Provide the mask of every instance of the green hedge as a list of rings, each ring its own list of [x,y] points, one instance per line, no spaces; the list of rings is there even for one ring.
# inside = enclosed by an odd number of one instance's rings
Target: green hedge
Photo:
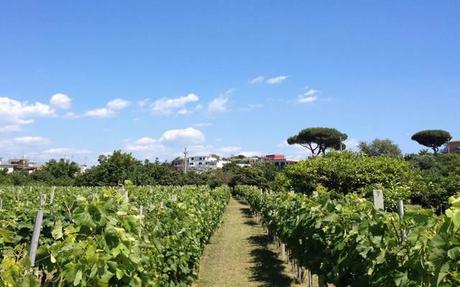
[[[346,194],[356,192],[369,196],[373,189],[380,189],[384,191],[388,207],[393,208],[397,199],[409,199],[411,195],[411,190],[420,182],[421,176],[420,172],[402,158],[387,157],[383,156],[377,157],[371,157],[366,155],[349,152],[332,152],[324,156],[312,158],[287,167],[284,173],[278,177],[278,183],[287,190],[292,190],[299,193],[311,194],[316,190],[323,188],[341,194]]]

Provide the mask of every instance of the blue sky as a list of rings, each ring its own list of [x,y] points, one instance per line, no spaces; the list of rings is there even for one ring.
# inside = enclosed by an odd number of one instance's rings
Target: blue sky
[[[247,154],[284,153],[293,158],[302,158],[306,153],[299,148],[286,146],[285,139],[305,127],[320,126],[334,127],[350,135],[349,147],[360,141],[390,137],[406,152],[415,152],[422,148],[410,140],[410,135],[421,129],[436,128],[447,129],[459,140],[458,108],[460,104],[460,1],[130,1],[3,1],[0,5],[0,157],[9,158],[25,155],[38,161],[65,155],[81,162],[94,162],[98,154],[120,149],[131,152],[140,157],[172,159],[186,146],[194,153]]]

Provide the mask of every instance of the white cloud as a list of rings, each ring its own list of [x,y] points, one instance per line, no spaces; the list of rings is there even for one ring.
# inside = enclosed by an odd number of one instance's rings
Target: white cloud
[[[133,141],[127,140],[125,148],[128,152],[132,152],[136,157],[154,159],[155,157],[171,159],[178,156],[183,156],[183,150],[186,146],[190,156],[197,155],[202,155],[217,154],[224,157],[235,155],[243,154],[247,156],[260,155],[260,152],[245,151],[239,146],[216,146],[204,144],[205,140],[204,134],[199,130],[190,127],[183,129],[174,129],[165,131],[160,137],[154,137],[146,136]]]
[[[182,145],[194,145],[203,143],[205,139],[204,135],[201,131],[191,127],[183,129],[173,129],[165,131],[159,138],[147,137],[142,137],[135,141],[127,144],[126,149],[132,152],[154,152],[161,153],[161,155],[167,154],[173,146]]]
[[[199,101],[199,97],[195,94],[191,93],[186,96],[175,98],[162,98],[152,103],[151,106],[152,111],[156,114],[164,115],[168,115],[176,112],[180,114],[184,114],[188,113],[186,106],[187,104]]]
[[[117,98],[117,99],[112,100],[107,103],[107,107],[109,110],[118,111],[126,108],[127,107],[131,104],[129,101],[122,99]]]
[[[36,136],[25,136],[23,137],[17,137],[13,139],[13,142],[17,144],[28,145],[47,145],[51,143],[51,141],[47,138]]]
[[[204,134],[199,130],[191,127],[183,129],[175,129],[169,130],[163,133],[162,137],[160,138],[160,142],[173,142],[178,141],[190,143],[200,143],[204,142],[205,138]]]
[[[268,78],[266,81],[266,83],[270,85],[279,84],[286,80],[288,77],[289,76],[279,75],[281,76],[271,77],[273,78]]]
[[[282,75],[278,75],[280,76],[276,76],[268,78],[264,76],[258,76],[254,78],[249,80],[249,84],[262,84],[264,83],[270,85],[280,84],[281,83],[287,79],[288,79],[288,76]]]
[[[307,89],[303,94],[299,95],[297,101],[300,103],[310,103],[314,102],[318,100],[318,95],[319,91],[314,89]]]
[[[129,101],[122,99],[117,98],[108,102],[105,107],[91,110],[87,111],[84,115],[88,117],[99,118],[106,118],[115,116],[118,112],[126,108],[131,104]]]
[[[263,76],[260,76],[256,77],[250,80],[249,81],[250,84],[259,84],[264,82],[265,81],[265,77]]]
[[[57,93],[52,96],[50,100],[50,104],[54,107],[61,109],[69,109],[71,106],[71,101],[72,101],[70,97],[66,95],[61,93]]]
[[[111,117],[115,115],[115,112],[112,110],[105,108],[98,108],[100,109],[96,109],[88,111],[85,114],[86,116],[96,118],[106,118]]]
[[[154,144],[158,142],[159,141],[155,139],[150,137],[143,137],[139,139],[135,142],[138,145],[145,145]]]
[[[26,125],[33,123],[35,118],[42,117],[49,117],[55,115],[55,110],[48,105],[38,102],[31,104],[27,102],[22,102],[6,97],[0,97],[0,132],[17,131],[21,129],[21,126]]]

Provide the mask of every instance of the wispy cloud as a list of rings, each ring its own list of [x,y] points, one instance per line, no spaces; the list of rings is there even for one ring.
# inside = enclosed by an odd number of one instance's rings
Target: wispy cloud
[[[258,76],[250,80],[249,81],[250,84],[260,84],[264,82],[265,81],[265,77],[263,76]]]
[[[268,78],[266,81],[266,83],[270,85],[279,84],[286,80],[288,77],[289,76],[279,75],[281,76],[271,77],[273,78]]]
[[[297,101],[300,103],[312,103],[318,100],[318,95],[319,91],[314,89],[308,88],[307,89],[303,94],[299,95]]]
[[[213,113],[220,113],[225,112],[228,110],[227,105],[231,95],[233,93],[233,89],[230,89],[226,91],[226,92],[215,98],[210,102],[208,104],[208,112]]]
[[[259,84],[263,84],[274,85],[279,84],[283,82],[288,79],[288,76],[284,75],[280,75],[271,77],[266,77],[261,75],[249,80],[249,84],[254,84],[252,85]]]

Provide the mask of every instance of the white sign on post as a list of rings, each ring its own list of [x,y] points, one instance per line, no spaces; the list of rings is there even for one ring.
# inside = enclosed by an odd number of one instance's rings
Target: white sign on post
[[[383,210],[384,208],[384,200],[383,191],[379,190],[373,190],[373,196],[374,204],[374,208],[378,210]]]

